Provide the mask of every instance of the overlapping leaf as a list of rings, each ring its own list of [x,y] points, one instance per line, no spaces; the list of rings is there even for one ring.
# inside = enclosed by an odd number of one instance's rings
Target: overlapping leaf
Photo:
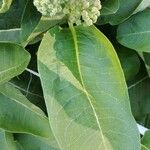
[[[30,56],[28,52],[24,50],[21,46],[15,44],[9,43],[0,43],[0,84],[2,84],[7,81],[16,76],[19,74],[21,74],[27,66],[29,62],[30,58]]]
[[[141,52],[142,51],[146,52],[150,52],[150,41],[149,43],[150,35],[150,8],[148,8],[142,12],[138,13],[125,22],[123,24],[119,25],[117,36],[118,41],[123,45],[130,48]]]
[[[102,0],[102,6],[103,6],[101,11],[101,15],[107,15],[116,13],[119,8],[119,0],[106,0],[103,2]]]
[[[125,82],[120,64],[112,46],[105,36],[97,30],[94,26],[88,27],[72,27],[70,29],[63,29],[55,28],[49,31],[45,36],[40,47],[38,55],[38,65],[43,88],[44,95],[48,111],[50,124],[57,141],[61,150],[112,150],[122,149],[123,150],[138,150],[140,149],[138,132],[129,107],[129,101]]]
[[[102,16],[102,20],[99,21],[103,23],[103,24],[106,23],[110,23],[112,25],[116,25],[121,23],[131,16],[134,12],[139,6],[143,0],[119,0],[119,7],[118,11],[114,14],[110,15]],[[111,1],[113,0],[109,0]]]
[[[21,33],[21,37],[23,45],[25,45],[29,43],[31,41],[37,36],[42,33],[46,31],[50,28],[59,23],[62,23],[62,18],[64,17],[60,16],[57,16],[52,18],[46,17],[42,17],[40,13],[38,12],[36,8],[33,4],[33,0],[31,4],[31,0],[27,0],[27,1],[24,13],[22,18],[21,27],[22,31]]]
[[[47,117],[44,114],[40,109],[28,101],[25,97],[21,92],[14,88],[9,84],[5,84],[0,86],[0,128],[1,128],[8,131],[16,133],[28,133],[36,135],[45,137],[49,137],[51,134],[50,128]]]
[[[59,149],[58,145],[53,136],[46,139],[47,138],[43,138],[30,135],[24,134],[18,134],[16,138],[19,143],[23,149],[24,150],[59,150]]]

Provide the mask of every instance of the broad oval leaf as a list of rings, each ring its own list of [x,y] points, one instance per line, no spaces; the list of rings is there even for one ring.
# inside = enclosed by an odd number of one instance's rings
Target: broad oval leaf
[[[106,37],[93,26],[89,27],[84,27],[80,26],[78,27],[72,27],[69,29],[63,29],[55,28],[47,32],[40,46],[38,54],[38,66],[43,88],[44,95],[48,111],[51,128],[59,144],[60,150],[120,150],[118,149],[127,150],[139,150],[140,148],[139,136],[135,122],[132,116],[129,104],[129,100],[126,86],[122,70],[116,54],[113,47]]]
[[[30,54],[24,49],[20,46],[16,44],[8,43],[0,43],[0,84],[2,84],[7,81],[16,76],[20,74],[24,71],[28,64],[30,60]]]
[[[150,18],[150,8],[148,8],[142,12],[138,13],[129,19],[125,22],[123,24],[119,25],[117,33],[117,38],[119,42],[120,43],[125,46],[138,51],[150,52]]]
[[[12,85],[8,84],[6,84],[0,86],[0,128],[10,132],[21,133],[27,133],[36,135],[44,137],[49,137],[51,133],[49,123],[47,118],[44,114],[38,107],[34,105],[26,99],[26,98],[19,90],[15,89]]]

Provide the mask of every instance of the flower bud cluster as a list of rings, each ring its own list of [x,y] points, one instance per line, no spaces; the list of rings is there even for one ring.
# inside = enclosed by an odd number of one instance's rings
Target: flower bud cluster
[[[64,14],[64,15],[68,16],[68,19],[70,23],[78,25],[83,24],[89,26],[96,22],[98,17],[100,14],[101,5],[100,0],[34,0],[34,4],[37,8],[38,11],[42,13],[42,15],[47,16],[53,17],[54,16],[60,13]]]
[[[83,21],[83,25],[84,24],[89,26],[96,22],[98,17],[100,14],[101,5],[100,0],[72,0],[68,1],[68,2],[63,10],[64,13],[69,16],[69,21],[72,23],[77,23],[75,24],[80,25]]]
[[[65,2],[69,1],[67,0],[34,0],[34,2],[33,2],[39,12],[41,12],[43,16],[48,16],[52,17],[56,15],[57,15],[57,14],[62,12],[63,8],[62,7],[64,3],[65,5]]]

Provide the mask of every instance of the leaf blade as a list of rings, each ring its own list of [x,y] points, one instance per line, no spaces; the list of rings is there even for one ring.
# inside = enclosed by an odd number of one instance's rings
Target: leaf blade
[[[0,43],[0,84],[2,84],[6,82],[17,75],[22,73],[28,64],[30,60],[30,54],[20,46],[16,44],[8,43]]]
[[[120,146],[110,139],[116,138],[114,140],[124,144],[124,143],[117,134],[122,135],[122,139],[126,140],[125,145],[130,145],[128,149],[139,149],[139,136],[137,132],[136,126],[131,115],[131,111],[129,107],[127,91],[120,64],[112,46],[103,34],[98,31],[95,27],[76,27],[72,32],[68,29],[63,29],[55,28],[47,32],[43,40],[38,53],[38,65],[48,112],[51,127],[54,135],[62,150],[73,150],[80,149],[85,150],[110,149],[108,150],[118,149],[125,146],[118,147]],[[126,130],[125,133],[132,128],[135,132],[130,136],[134,136],[135,141],[132,143],[127,134],[123,134],[119,131]],[[120,107],[122,111],[121,117],[124,117],[124,122],[120,117],[120,113],[117,111]],[[129,119],[130,121],[129,126],[123,124]],[[115,128],[115,126],[119,127],[114,131],[110,130]],[[117,94],[122,90],[127,92],[120,92],[123,94]],[[111,73],[115,74],[112,78]],[[116,87],[119,86],[116,93]],[[114,85],[117,85],[114,89]],[[114,124],[110,123],[113,121]]]

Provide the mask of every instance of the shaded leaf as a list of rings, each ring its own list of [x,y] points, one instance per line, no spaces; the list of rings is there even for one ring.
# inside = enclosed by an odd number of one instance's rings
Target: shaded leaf
[[[47,117],[44,114],[39,108],[28,101],[25,96],[22,95],[21,92],[14,88],[10,84],[0,85],[0,128],[11,132],[22,133],[28,133],[40,136],[47,137],[51,134],[49,125]]]
[[[129,19],[125,22],[123,24],[119,25],[117,33],[117,38],[119,42],[120,43],[125,46],[138,51],[150,52],[150,41],[149,43],[150,35],[150,7],[142,12],[138,13]]]
[[[137,53],[132,50],[122,46],[118,45],[119,46],[115,46],[117,51],[117,53],[119,57],[124,73],[126,80],[130,80],[137,75],[140,69],[140,64],[141,66],[140,60],[137,54]]]
[[[21,29],[19,28],[15,28],[17,29],[2,30],[0,30],[0,41],[3,42],[9,42],[16,43],[20,43],[20,35]]]
[[[5,28],[5,30],[9,29],[20,28],[21,22],[22,14],[24,10],[25,5],[27,0],[13,0],[12,4],[10,8],[6,13],[0,14],[0,29],[4,30]]]
[[[27,99],[31,101],[31,102],[39,107],[45,112],[46,112],[45,102],[44,101],[41,85],[39,77],[37,77],[34,75],[28,72],[23,72],[21,75],[15,78],[14,78],[10,81],[13,86],[18,89],[25,95]]]
[[[15,44],[9,43],[0,43],[0,84],[2,84],[7,81],[16,76],[20,74],[24,71],[28,64],[30,59],[30,56],[28,52],[24,50],[21,46]]]
[[[116,13],[119,8],[119,0],[105,0],[103,1],[102,2],[102,6],[103,6],[101,11],[101,15],[105,15],[112,14]]]
[[[143,117],[147,117],[145,116],[150,113],[150,91],[149,93],[150,87],[150,79],[147,78],[149,77],[144,77],[144,78],[139,81],[141,82],[136,82],[139,84],[131,85],[131,88],[128,89],[130,89],[129,92],[131,103],[133,113],[136,119],[139,120]]]
[[[23,149],[24,150],[59,150],[58,146],[54,138],[55,137],[47,138],[49,139],[37,137],[32,135],[22,134],[18,134],[16,138],[16,139],[20,144]]]
[[[145,63],[146,69],[147,67],[147,71],[148,73],[150,78],[150,53],[143,53],[143,58]]]
[[[63,20],[63,16],[57,16],[53,18],[50,18],[41,16],[41,15],[37,10],[35,6],[34,6],[32,1],[34,1],[28,0],[27,2],[23,16],[23,18],[21,24],[22,33],[21,31],[22,44],[24,45],[26,45],[30,42],[36,37],[42,33],[46,31],[50,28],[59,23],[64,23],[62,22]]]
[[[116,25],[121,23],[131,16],[140,4],[141,4],[142,0],[119,0],[119,7],[118,11],[114,14],[111,15],[101,16],[101,20],[98,21],[104,23],[102,24],[106,23],[110,23],[112,25]]]

